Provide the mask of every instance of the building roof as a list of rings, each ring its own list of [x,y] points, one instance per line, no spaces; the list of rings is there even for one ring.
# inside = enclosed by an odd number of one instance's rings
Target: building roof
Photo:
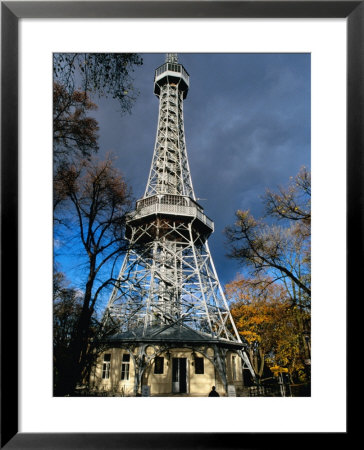
[[[149,327],[148,326],[144,332],[144,327],[139,327],[135,329],[113,335],[108,338],[109,342],[117,343],[130,342],[156,343],[193,344],[222,344],[242,348],[244,344],[221,338],[215,338],[208,334],[194,330],[182,324],[156,324]]]

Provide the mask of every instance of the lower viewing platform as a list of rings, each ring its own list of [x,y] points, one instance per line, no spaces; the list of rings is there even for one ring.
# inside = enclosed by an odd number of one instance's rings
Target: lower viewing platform
[[[205,225],[213,232],[214,230],[214,222],[203,213],[203,209],[193,200],[189,197],[176,195],[164,194],[160,195],[155,195],[138,201],[135,210],[129,216],[129,221],[140,219],[155,214],[164,214],[169,215],[184,216],[198,219],[200,221]]]

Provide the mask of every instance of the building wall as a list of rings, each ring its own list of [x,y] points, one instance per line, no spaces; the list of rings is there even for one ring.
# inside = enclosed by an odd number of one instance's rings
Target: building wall
[[[130,356],[129,369],[129,379],[125,380],[121,380],[121,374],[122,356],[125,354],[130,354],[126,349],[116,348],[111,348],[104,351],[98,358],[96,366],[92,372],[90,381],[91,387],[100,392],[110,392],[120,395],[130,396],[134,394],[134,380],[135,382],[134,373],[134,362],[132,356]],[[108,377],[104,378],[103,377],[104,354],[111,354],[110,363],[110,372]]]
[[[154,371],[155,366],[154,359],[145,371],[143,376],[142,385],[149,385],[151,390],[151,395],[167,394],[172,393],[172,370],[173,358],[186,358],[187,380],[187,394],[196,395],[200,394],[202,396],[207,395],[211,391],[211,387],[216,384],[216,378],[214,365],[202,354],[196,351],[195,354],[196,356],[204,359],[204,374],[196,374],[195,357],[192,349],[176,348],[166,353],[162,353],[158,356],[164,357],[164,370],[163,374],[155,374]]]
[[[186,358],[187,381],[186,386],[186,395],[197,396],[207,396],[211,390],[212,386],[216,386],[216,390],[222,396],[226,395],[225,388],[218,371],[214,365],[214,352],[213,348],[207,348],[200,352],[196,349],[188,348],[171,348],[163,351],[157,346],[148,346],[145,350],[147,365],[142,375],[139,390],[140,395],[143,386],[149,386],[151,396],[173,395],[172,374],[173,358]],[[111,395],[133,396],[135,384],[135,370],[134,357],[139,354],[140,348],[136,347],[132,352],[122,348],[111,348],[103,352],[99,357],[90,379],[92,389],[99,392],[106,392]],[[242,364],[240,356],[232,351],[227,351],[226,356],[226,370],[228,385],[234,385],[237,391],[242,388]],[[126,353],[130,355],[128,379],[121,380],[123,357]],[[155,356],[163,357],[163,373],[155,373]],[[197,373],[195,357],[203,358],[203,374]],[[109,369],[107,369],[108,361],[104,362],[105,356],[110,354]]]

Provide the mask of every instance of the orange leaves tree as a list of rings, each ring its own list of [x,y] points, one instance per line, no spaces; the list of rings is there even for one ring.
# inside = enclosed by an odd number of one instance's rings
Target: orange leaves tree
[[[272,283],[271,278],[257,279],[240,277],[226,285],[227,296],[231,302],[231,312],[240,335],[249,343],[249,356],[256,374],[260,379],[266,372],[267,367],[279,366],[287,367],[293,380],[305,380],[305,368],[304,363],[305,355],[302,350],[300,329],[297,320],[296,307],[293,307],[287,296],[284,286]]]
[[[111,158],[98,162],[93,157],[90,161],[85,160],[76,165],[68,165],[60,167],[56,174],[54,182],[55,216],[57,223],[55,230],[55,239],[62,243],[71,242],[71,250],[77,258],[77,262],[73,276],[79,280],[78,289],[82,294],[82,298],[77,319],[74,324],[69,343],[69,358],[59,374],[59,383],[56,389],[56,395],[63,395],[72,393],[76,385],[87,375],[85,371],[89,366],[91,348],[90,347],[97,304],[103,291],[117,281],[112,269],[120,256],[126,251],[127,245],[124,235],[126,215],[130,208],[130,192],[121,174],[114,168]]]
[[[236,215],[237,219],[234,225],[226,229],[229,248],[229,256],[240,261],[247,276],[244,282],[238,281],[233,282],[235,289],[240,289],[245,300],[250,299],[247,305],[241,304],[240,312],[246,316],[240,319],[234,312],[238,323],[246,322],[242,330],[248,338],[251,332],[251,341],[267,361],[277,362],[278,353],[281,363],[291,367],[291,372],[300,373],[304,360],[308,365],[310,360],[308,340],[310,329],[311,285],[310,249],[311,237],[310,229],[311,219],[310,198],[311,194],[310,181],[310,173],[303,167],[295,177],[291,178],[287,187],[278,189],[278,192],[266,191],[263,200],[265,207],[265,218],[256,219],[247,211],[237,211]],[[305,372],[309,378],[309,369],[306,365]],[[270,313],[265,315],[268,307]],[[261,366],[258,372],[262,371]]]

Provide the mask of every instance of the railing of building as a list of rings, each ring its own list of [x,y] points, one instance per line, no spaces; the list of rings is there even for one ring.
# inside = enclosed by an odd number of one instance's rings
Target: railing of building
[[[180,64],[166,63],[156,69],[155,75],[155,79],[157,79],[162,73],[167,72],[176,72],[181,74],[183,78],[187,81],[187,85],[189,82],[189,75],[182,65]]]
[[[138,219],[149,215],[158,213],[192,217],[198,219],[212,230],[214,230],[214,222],[206,216],[198,205],[194,201],[187,197],[168,195],[162,196],[154,196],[138,201],[136,210],[130,216],[131,219]]]

